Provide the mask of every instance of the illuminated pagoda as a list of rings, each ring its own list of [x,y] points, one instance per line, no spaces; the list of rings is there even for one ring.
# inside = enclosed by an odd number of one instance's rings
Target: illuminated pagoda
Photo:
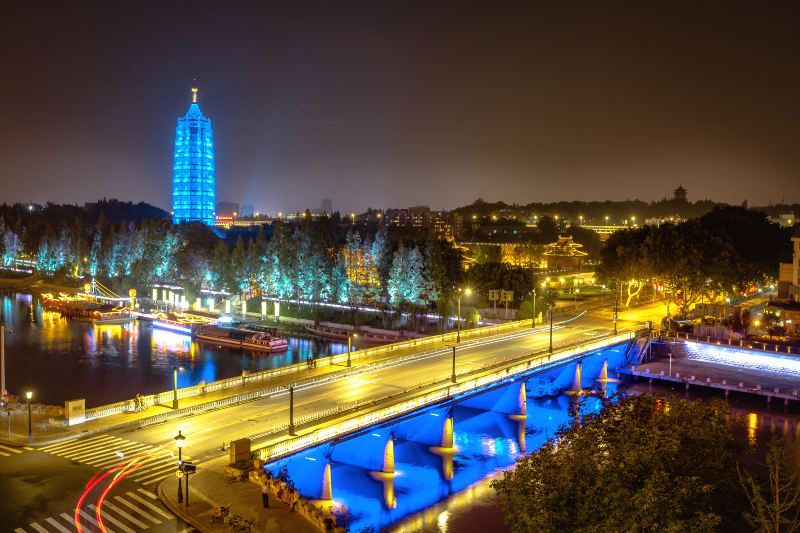
[[[580,268],[587,253],[581,250],[582,245],[573,241],[572,236],[559,236],[558,241],[545,246],[544,255],[547,261],[547,268],[550,270],[576,270]]]
[[[204,116],[197,102],[197,88],[192,88],[192,102],[186,115],[177,119],[173,171],[173,190],[172,201],[173,219],[175,223],[187,221],[198,221],[212,226],[215,221],[216,195],[213,134],[210,120]]]

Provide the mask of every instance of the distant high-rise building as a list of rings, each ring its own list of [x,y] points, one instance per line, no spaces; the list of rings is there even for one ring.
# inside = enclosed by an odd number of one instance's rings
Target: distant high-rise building
[[[192,88],[192,102],[185,116],[178,118],[176,130],[173,171],[173,185],[172,206],[174,222],[197,221],[210,225],[215,224],[216,191],[213,135],[211,121],[203,115],[197,103],[197,88]]]
[[[239,216],[242,217],[250,217],[250,218],[254,216],[254,205],[242,204],[239,212]]]
[[[329,214],[333,213],[332,212],[332,200],[330,199],[323,199],[321,203],[321,208],[322,212]]]

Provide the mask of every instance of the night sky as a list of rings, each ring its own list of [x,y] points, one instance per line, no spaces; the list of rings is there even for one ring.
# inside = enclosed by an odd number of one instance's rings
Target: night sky
[[[215,125],[218,198],[253,204],[257,210],[273,212],[319,207],[322,198],[333,198],[334,209],[345,211],[426,204],[436,209],[468,204],[478,197],[515,202],[638,198],[657,201],[683,183],[691,200],[707,198],[734,203],[800,202],[800,2],[719,1],[557,2],[400,2],[168,2],[6,2],[0,22],[0,142],[0,201],[85,202],[105,197],[148,202],[169,209],[175,120],[188,109],[193,75],[199,78],[201,108]]]

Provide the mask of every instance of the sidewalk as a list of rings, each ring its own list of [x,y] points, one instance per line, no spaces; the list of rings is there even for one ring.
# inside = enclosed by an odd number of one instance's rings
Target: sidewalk
[[[188,509],[185,501],[179,505],[177,501],[177,477],[170,477],[161,482],[158,487],[158,495],[170,511],[202,532],[228,531],[228,526],[220,520],[212,523],[211,515],[215,506],[229,506],[231,515],[236,514],[246,519],[255,521],[253,531],[269,533],[319,533],[320,529],[315,527],[298,512],[292,512],[286,504],[279,502],[273,491],[270,497],[270,506],[265,509],[262,505],[261,485],[251,481],[227,483],[224,469],[227,465],[227,456],[197,465],[197,473],[191,476],[189,503]]]

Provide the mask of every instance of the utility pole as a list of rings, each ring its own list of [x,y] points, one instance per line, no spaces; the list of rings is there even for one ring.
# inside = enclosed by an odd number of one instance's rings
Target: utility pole
[[[5,331],[4,316],[0,321],[0,398],[5,399],[6,397],[5,368]]]
[[[553,310],[551,305],[549,312],[550,314],[550,321],[549,342],[549,352],[552,353],[553,351]]]
[[[457,382],[456,371],[456,345],[452,345],[452,367],[451,380],[454,384],[455,383]]]
[[[289,386],[290,400],[289,421],[289,425],[288,432],[289,430],[289,435],[293,436],[295,435],[294,416],[293,406],[294,386]]]

